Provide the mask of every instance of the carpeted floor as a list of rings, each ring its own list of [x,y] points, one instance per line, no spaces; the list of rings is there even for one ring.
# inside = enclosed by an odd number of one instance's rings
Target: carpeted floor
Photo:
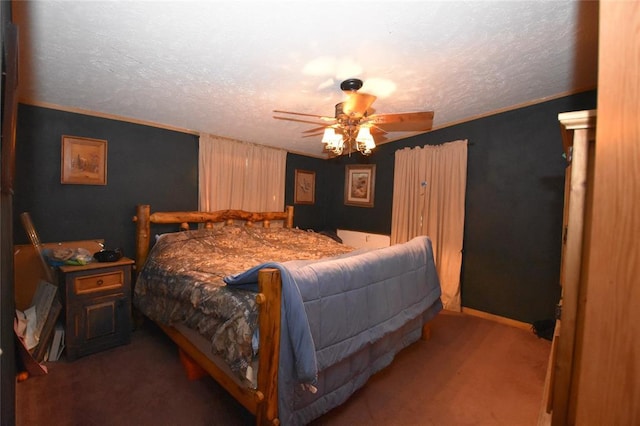
[[[550,343],[526,331],[468,315],[443,313],[434,320],[431,340],[419,342],[402,351],[391,366],[377,374],[345,404],[317,419],[312,425],[435,425],[442,426],[487,425],[524,426],[536,424],[540,407]],[[16,385],[17,426],[36,425],[251,425],[255,419],[211,379],[188,380],[179,361],[176,346],[152,324],[145,321],[143,326],[133,332],[131,344],[84,357],[72,362],[64,360],[48,364],[49,375],[33,377]]]

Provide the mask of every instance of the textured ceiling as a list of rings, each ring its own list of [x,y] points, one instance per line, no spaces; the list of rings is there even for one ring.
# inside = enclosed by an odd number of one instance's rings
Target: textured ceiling
[[[273,119],[272,109],[333,116],[334,105],[345,98],[338,85],[346,78],[357,77],[366,82],[361,91],[379,96],[373,106],[377,113],[435,111],[434,128],[522,105],[596,87],[597,78],[597,2],[555,1],[387,1],[383,2],[359,1],[259,1],[49,1],[13,2],[14,18],[20,29],[20,101],[81,110],[278,147],[314,156],[323,156],[319,137],[304,138],[302,132],[315,126]],[[388,134],[390,140],[406,137],[407,133]]]

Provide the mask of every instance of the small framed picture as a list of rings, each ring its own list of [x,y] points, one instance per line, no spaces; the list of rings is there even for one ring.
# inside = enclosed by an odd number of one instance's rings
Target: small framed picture
[[[345,181],[344,202],[347,205],[363,207],[374,207],[375,177],[375,165],[346,165]]]
[[[62,135],[61,162],[61,184],[106,185],[107,181],[106,177],[107,165],[107,141],[104,140]]]
[[[294,203],[297,204],[315,204],[315,172],[313,171],[295,169],[295,180]]]

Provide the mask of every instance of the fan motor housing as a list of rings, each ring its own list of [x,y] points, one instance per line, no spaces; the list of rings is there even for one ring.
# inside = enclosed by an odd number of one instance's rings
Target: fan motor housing
[[[348,79],[344,81],[343,81],[340,86],[341,90],[348,92],[353,92],[359,90],[363,85],[363,84],[362,80],[358,79]]]
[[[341,102],[335,105],[335,118],[341,125],[346,126],[356,126],[360,124],[361,120],[365,119],[368,115],[368,112],[366,112],[360,116],[361,115],[353,115],[355,114],[350,115],[344,112],[344,102]]]

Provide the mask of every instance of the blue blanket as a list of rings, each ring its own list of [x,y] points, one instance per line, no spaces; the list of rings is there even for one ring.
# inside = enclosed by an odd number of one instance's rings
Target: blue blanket
[[[258,270],[269,267],[280,269],[282,280],[282,319],[279,376],[279,415],[281,423],[285,425],[309,422],[312,418],[296,400],[296,386],[302,383],[316,383],[319,372],[338,363],[422,316],[440,297],[440,286],[433,259],[431,240],[427,237],[417,237],[408,242],[380,249],[355,252],[335,258],[312,261],[296,261],[280,263],[264,263],[237,275],[225,277],[227,285],[257,289]],[[326,406],[312,408],[313,416],[333,408],[328,401]],[[348,371],[343,379],[348,382],[351,378]],[[331,390],[319,388],[320,395]],[[390,353],[395,354],[399,349],[391,348]]]

